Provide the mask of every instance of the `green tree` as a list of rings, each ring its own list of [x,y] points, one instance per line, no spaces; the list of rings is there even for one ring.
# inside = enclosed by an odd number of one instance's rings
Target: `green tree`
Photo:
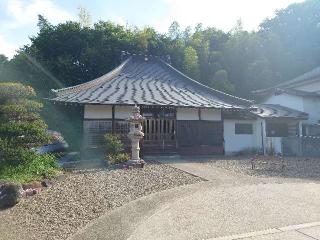
[[[91,16],[87,9],[81,6],[77,9],[79,9],[79,13],[78,14],[80,26],[83,28],[90,28],[92,25]]]
[[[31,38],[31,44],[22,47],[17,55],[10,61],[5,61],[5,66],[0,74],[0,81],[19,81],[34,87],[40,96],[47,97],[51,88],[57,88],[74,85],[89,81],[102,75],[109,71],[119,64],[121,51],[159,55],[170,55],[172,65],[198,81],[210,86],[216,72],[222,69],[226,70],[228,74],[228,80],[235,88],[235,93],[240,96],[247,97],[251,90],[260,87],[269,87],[294,77],[318,66],[320,62],[320,14],[320,2],[316,0],[308,0],[301,3],[293,4],[284,9],[277,11],[274,17],[263,21],[258,32],[245,32],[240,19],[230,32],[224,32],[213,27],[205,27],[199,23],[194,29],[189,28],[181,29],[178,22],[173,22],[166,34],[162,34],[149,27],[140,28],[134,27],[129,28],[107,21],[99,21],[90,27],[86,27],[80,22],[67,22],[54,25],[40,15],[38,23],[39,33]]]
[[[51,142],[51,137],[46,133],[47,126],[41,118],[39,113],[43,105],[33,100],[35,96],[35,91],[31,87],[23,85],[19,83],[13,83],[7,82],[5,83],[0,83],[0,179],[6,179],[16,181],[25,182],[50,176],[57,174],[55,157],[47,154],[42,155],[38,155],[32,148]]]
[[[0,83],[0,143],[0,151],[3,161],[9,162],[15,164],[31,160],[25,157],[29,152],[32,156],[30,148],[39,146],[50,141],[50,138],[46,131],[47,126],[41,118],[39,113],[43,105],[31,99],[35,96],[35,92],[31,87],[16,83]]]
[[[169,38],[174,39],[179,39],[181,36],[180,27],[178,22],[177,21],[173,21],[168,30],[168,34]]]
[[[189,46],[184,49],[184,56],[183,69],[186,74],[192,78],[197,79],[199,79],[199,71],[198,56],[196,50],[194,49],[190,46]]]
[[[220,69],[222,70],[219,70],[214,74],[213,79],[211,85],[213,88],[224,92],[231,93],[233,94],[235,92],[235,88],[230,82],[228,79],[228,75],[226,71],[224,69]]]
[[[299,3],[295,3],[290,5],[286,8],[277,11],[275,17],[268,19],[261,23],[260,28],[260,33],[270,33],[277,37],[281,45],[276,56],[280,55],[281,63],[277,65],[280,61],[277,62],[272,68],[277,67],[279,72],[283,75],[283,80],[287,80],[313,68],[319,65],[320,59],[320,49],[319,45],[320,39],[320,14],[319,16],[320,8],[320,1],[316,0],[309,0]]]
[[[4,55],[0,54],[0,82],[4,81],[5,77],[5,73],[7,66],[8,68],[8,62],[9,64],[8,58]]]

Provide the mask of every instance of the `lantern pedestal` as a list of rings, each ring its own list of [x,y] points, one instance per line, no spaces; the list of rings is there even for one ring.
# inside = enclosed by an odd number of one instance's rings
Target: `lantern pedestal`
[[[128,167],[138,167],[142,168],[144,166],[145,162],[144,160],[140,159],[139,153],[140,151],[139,141],[144,137],[144,133],[142,131],[142,123],[144,119],[140,114],[140,109],[138,106],[134,106],[132,113],[132,114],[128,120],[128,121],[130,125],[130,130],[128,134],[128,138],[130,139],[131,143],[131,159],[125,163]]]

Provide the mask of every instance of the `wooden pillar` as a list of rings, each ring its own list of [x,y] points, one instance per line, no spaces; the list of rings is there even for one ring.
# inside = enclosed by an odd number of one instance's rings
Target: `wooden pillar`
[[[115,134],[115,105],[112,105],[112,134]]]
[[[261,122],[261,143],[263,154],[264,155],[266,155],[266,140],[265,142],[266,138],[266,123],[265,119],[262,119]]]
[[[80,108],[80,114],[81,118],[80,123],[81,139],[80,146],[80,156],[81,160],[86,157],[85,156],[84,154],[87,150],[88,146],[87,137],[88,137],[85,132],[85,130],[86,130],[84,125],[85,125],[84,115],[85,113],[85,105],[79,104],[78,105]]]
[[[197,133],[198,139],[198,143],[200,146],[202,141],[201,140],[201,128],[202,130],[201,125],[201,108],[198,108],[198,135]]]
[[[176,149],[178,149],[179,146],[178,141],[178,128],[177,113],[177,109],[175,106],[174,111],[174,136]]]
[[[225,155],[225,145],[224,130],[224,113],[223,109],[220,109],[221,120],[222,128],[222,143],[223,151],[223,155]]]
[[[296,134],[300,137],[304,136],[303,135],[303,127],[301,119],[298,123],[298,134]]]

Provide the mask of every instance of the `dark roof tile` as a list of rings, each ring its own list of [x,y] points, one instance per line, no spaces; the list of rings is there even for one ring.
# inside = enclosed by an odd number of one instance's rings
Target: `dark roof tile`
[[[57,96],[51,99],[54,101],[88,103],[113,104],[120,104],[159,105],[184,106],[195,107],[228,108],[242,108],[250,106],[252,102],[213,89],[199,83],[191,79],[160,59],[149,56],[146,62],[143,56],[132,56],[112,71],[94,80],[75,86],[57,90],[53,90]]]

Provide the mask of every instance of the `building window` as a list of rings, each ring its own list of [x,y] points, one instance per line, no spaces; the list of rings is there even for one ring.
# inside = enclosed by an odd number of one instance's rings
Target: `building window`
[[[235,134],[253,134],[253,128],[252,124],[242,123],[236,123],[235,126]]]
[[[288,124],[286,123],[267,123],[266,125],[267,137],[287,137],[288,135]]]

